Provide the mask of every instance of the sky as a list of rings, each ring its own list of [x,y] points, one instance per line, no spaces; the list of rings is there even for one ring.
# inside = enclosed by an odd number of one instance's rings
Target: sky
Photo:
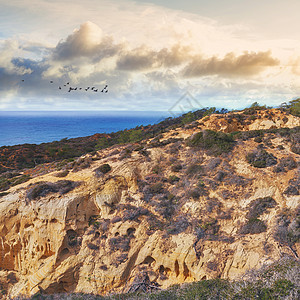
[[[300,8],[300,0],[184,0],[160,0],[64,0],[0,0],[0,111],[21,110],[47,110],[152,111],[188,110],[211,106],[230,108],[244,108],[256,102],[270,106],[276,106],[300,97],[300,19],[298,15]]]

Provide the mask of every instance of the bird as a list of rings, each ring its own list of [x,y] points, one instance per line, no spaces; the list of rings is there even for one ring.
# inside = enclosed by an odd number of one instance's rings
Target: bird
[[[81,86],[79,89],[80,90],[82,90]]]
[[[108,86],[109,85],[105,85],[104,89],[106,89]]]
[[[53,83],[52,79],[50,82],[51,83]]]
[[[65,83],[68,85],[69,85],[69,82]]]
[[[106,90],[105,93],[108,93],[108,90]]]
[[[24,79],[22,79],[22,82],[24,82]]]
[[[61,89],[61,87],[59,86],[60,91]]]
[[[103,94],[104,90],[104,89],[102,89],[101,91]]]
[[[66,83],[64,86],[66,87]]]
[[[98,92],[98,89],[94,89],[94,92]]]

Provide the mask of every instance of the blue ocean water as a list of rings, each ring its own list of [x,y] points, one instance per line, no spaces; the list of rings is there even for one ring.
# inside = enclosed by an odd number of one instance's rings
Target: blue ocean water
[[[37,111],[31,112],[25,111],[19,112],[0,112],[0,146],[8,146],[27,143],[34,144],[56,141],[66,138],[70,138],[88,136],[97,133],[108,133],[131,128],[142,125],[154,124],[171,115],[167,112],[94,112],[86,111],[82,112],[74,111],[61,112],[53,111]]]

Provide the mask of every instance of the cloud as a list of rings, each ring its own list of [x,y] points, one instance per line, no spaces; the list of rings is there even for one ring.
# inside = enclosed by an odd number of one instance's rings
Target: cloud
[[[68,36],[66,40],[58,43],[53,52],[53,59],[59,61],[77,59],[75,58],[83,57],[92,58],[96,56],[99,59],[106,57],[114,56],[119,50],[121,46],[114,44],[112,37],[104,35],[102,29],[95,24],[91,22],[86,22],[80,26],[80,28],[75,30],[72,34]]]
[[[169,49],[165,48],[155,51],[148,47],[144,45],[140,47],[134,49],[130,51],[125,51],[121,52],[119,57],[117,61],[117,69],[121,70],[130,71],[137,71],[153,69],[163,67],[168,68],[178,66],[190,59],[190,48],[187,46],[182,46],[178,43]]]
[[[4,71],[4,69],[7,74],[15,74],[22,75],[33,72],[32,71],[32,70],[23,65],[17,65],[12,62],[16,54],[21,54],[21,47],[20,47],[18,42],[14,40],[6,40],[3,44],[0,50],[0,68],[1,66],[3,72]]]
[[[261,52],[249,52],[245,51],[244,54],[237,56],[232,52],[225,55],[225,57],[221,59],[215,56],[210,58],[206,59],[200,56],[194,57],[190,63],[184,68],[183,75],[186,77],[199,77],[203,76],[216,75],[228,77],[237,77],[250,76],[255,75],[263,71],[268,67],[276,66],[280,63],[278,59],[271,57],[271,51]]]

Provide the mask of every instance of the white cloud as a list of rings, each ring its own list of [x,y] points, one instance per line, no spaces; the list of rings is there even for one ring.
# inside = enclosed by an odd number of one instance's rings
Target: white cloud
[[[18,98],[22,97],[23,108],[28,98],[28,107],[40,105],[41,108],[49,109],[49,103],[40,99],[46,98],[51,100],[52,106],[60,109],[76,107],[103,109],[113,108],[144,109],[166,109],[188,89],[204,101],[215,101],[226,106],[235,105],[253,97],[259,97],[265,101],[275,100],[274,104],[278,104],[281,98],[294,97],[299,91],[299,70],[300,42],[293,40],[270,40],[260,39],[259,35],[244,24],[234,24],[225,26],[212,19],[204,18],[198,15],[147,4],[142,5],[131,1],[88,0],[83,2],[78,0],[66,1],[27,0],[23,1],[12,0],[3,6],[3,11],[22,11],[22,18],[13,17],[6,18],[5,29],[11,27],[11,37],[4,42],[0,41],[1,48],[0,63],[1,73],[0,94],[2,99],[10,99],[12,108],[18,103]],[[67,81],[79,86],[110,84],[110,92],[106,95],[79,92],[69,93],[59,91],[57,86]],[[20,81],[25,75],[27,84],[21,85]],[[54,79],[55,86],[48,83]]]

